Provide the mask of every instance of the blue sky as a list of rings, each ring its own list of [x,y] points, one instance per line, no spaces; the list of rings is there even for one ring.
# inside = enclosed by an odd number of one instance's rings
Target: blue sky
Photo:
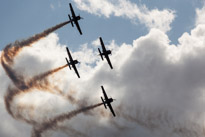
[[[102,36],[105,41],[115,40],[118,43],[132,43],[133,40],[148,33],[148,29],[142,24],[138,21],[134,23],[128,19],[123,17],[116,17],[112,15],[108,18],[104,16],[98,16],[90,14],[84,11],[79,10],[76,6],[74,2],[69,0],[46,0],[42,1],[40,0],[30,1],[24,0],[18,1],[2,0],[0,6],[0,19],[1,17],[0,28],[1,32],[0,33],[0,48],[3,49],[6,44],[19,40],[24,39],[30,36],[40,32],[52,26],[64,21],[68,19],[67,15],[70,11],[68,5],[69,2],[73,3],[73,6],[77,14],[79,14],[85,18],[80,23],[83,32],[83,36],[80,36],[75,28],[72,28],[70,24],[65,26],[59,30],[57,32],[59,36],[61,44],[68,44],[74,49],[81,44],[97,39],[97,37]],[[160,10],[166,9],[170,9],[176,11],[176,16],[174,20],[171,24],[171,30],[167,32],[168,35],[172,43],[177,44],[177,40],[184,32],[188,32],[194,27],[195,11],[196,8],[202,8],[202,1],[198,0],[189,0],[191,1],[183,0],[178,1],[176,0],[171,1],[169,0],[165,0],[161,1],[157,0],[143,0],[138,1],[132,0],[133,3],[140,5],[145,4],[149,10],[157,8]]]

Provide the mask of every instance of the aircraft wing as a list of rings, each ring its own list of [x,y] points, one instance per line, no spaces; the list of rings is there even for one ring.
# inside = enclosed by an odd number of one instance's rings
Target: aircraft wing
[[[111,69],[113,69],[111,62],[108,55],[105,56],[105,57]]]
[[[110,103],[107,103],[108,106],[114,117],[116,116],[112,107]]]
[[[77,20],[74,20],[75,23],[78,30],[81,35],[82,35],[82,33],[81,29]]]
[[[68,47],[66,47],[69,58],[70,62],[74,61],[73,60],[69,50]]]
[[[74,70],[78,77],[79,79],[80,77],[80,76],[76,67],[75,64],[72,64],[72,66]]]
[[[101,86],[105,99],[105,103],[108,99],[108,98],[103,86]]]
[[[107,50],[106,49],[104,45],[104,43],[101,37],[100,36],[100,41],[102,48],[103,52]]]
[[[72,7],[71,3],[69,3],[70,8],[72,15],[72,17],[76,17],[75,14],[75,13]]]

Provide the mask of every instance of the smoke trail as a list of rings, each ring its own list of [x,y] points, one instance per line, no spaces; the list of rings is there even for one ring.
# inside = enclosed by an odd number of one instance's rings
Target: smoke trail
[[[57,131],[61,131],[68,135],[70,136],[68,137],[87,137],[87,135],[71,127],[67,127],[66,125],[61,125],[56,129],[54,130]],[[35,128],[33,128],[32,132],[31,137],[36,137]]]
[[[6,64],[3,58],[3,57],[5,53],[3,51],[3,56],[1,56],[1,63],[5,71],[16,87],[23,90],[26,89],[27,89],[29,88],[25,86],[25,82],[23,81],[23,77],[19,75],[17,75],[15,71],[8,65]]]
[[[23,76],[16,74],[15,70],[12,69],[11,65],[13,65],[14,57],[20,52],[22,48],[30,46],[35,42],[36,42],[42,38],[46,37],[47,35],[56,30],[69,23],[71,21],[66,21],[46,30],[41,33],[35,35],[25,40],[19,41],[17,41],[12,44],[8,44],[5,48],[2,53],[1,59],[1,63],[6,73],[12,81],[16,88],[11,88],[11,86],[9,86],[5,95],[4,99],[7,111],[13,118],[22,120],[30,124],[34,125],[38,124],[36,122],[29,119],[29,120],[20,115],[19,111],[15,116],[11,109],[11,104],[13,100],[13,99],[17,94],[29,92],[34,88],[43,89],[48,89],[49,87],[49,83],[46,78],[47,77],[53,74],[66,67],[68,65],[65,65],[49,71],[36,76],[26,82],[25,81]],[[72,117],[76,114],[92,109],[98,106],[100,104],[88,107],[87,107],[74,112],[66,116],[66,118],[71,117]],[[76,100],[70,96],[66,97],[71,100],[72,100],[73,104]],[[61,121],[61,120],[63,116],[56,118],[57,121]],[[34,132],[35,136],[39,136],[41,135],[36,132]],[[55,119],[53,122],[55,123]]]
[[[58,127],[58,129],[52,129],[56,131],[61,131],[68,135],[72,137],[87,137],[87,135],[76,130],[70,127],[68,128],[63,126],[59,126],[61,127]],[[33,127],[31,134],[31,137],[42,137],[41,133],[37,131],[39,130],[36,129],[36,127]]]
[[[25,90],[29,88],[31,86],[26,86],[25,82],[23,81],[23,77],[16,74],[14,70],[10,67],[13,63],[13,60],[15,56],[19,53],[20,49],[21,49],[26,46],[30,46],[33,43],[43,38],[52,32],[62,27],[70,22],[71,21],[68,21],[61,23],[44,31],[41,33],[35,35],[25,40],[18,42],[20,41],[16,41],[14,44],[10,44],[6,46],[2,53],[1,59],[1,63],[3,67],[7,74],[15,85],[17,87],[22,90]],[[65,67],[64,65],[62,68],[61,67],[56,69],[54,72],[48,72],[45,76],[51,74],[49,73],[53,73]],[[37,79],[42,79],[44,76],[45,75],[41,75],[41,76],[34,77]],[[33,84],[32,81],[27,84],[31,85]]]
[[[41,33],[35,35],[25,40],[21,41],[16,41],[15,43],[7,45],[3,51],[1,57],[1,63],[8,76],[9,76],[14,84],[19,88],[24,90],[28,88],[27,86],[26,88],[24,81],[21,80],[23,79],[22,77],[17,75],[11,68],[10,66],[13,64],[13,60],[14,58],[19,52],[23,47],[28,46],[29,46],[40,39],[45,37],[52,32],[62,27],[70,22],[71,21],[67,21],[62,23],[61,23],[44,31]],[[48,72],[49,73],[44,75],[48,75],[53,72]],[[42,77],[36,77],[38,80],[38,78],[40,79]],[[54,71],[58,71],[58,68],[57,70]],[[32,84],[32,83],[33,82],[29,83]],[[6,64],[5,62],[6,60]],[[59,69],[61,69],[60,67]]]
[[[115,119],[110,119],[110,123],[116,128],[120,131],[121,131],[125,130],[123,131],[128,130],[133,129],[125,125],[121,125],[114,120]]]
[[[66,65],[59,67],[55,69],[49,71],[36,76],[33,78],[27,83],[25,82],[23,77],[16,74],[16,73],[10,66],[6,64],[2,56],[1,58],[1,62],[4,69],[9,77],[17,88],[18,89],[11,88],[11,86],[9,86],[5,95],[4,99],[6,107],[7,112],[14,118],[17,119],[22,119],[28,123],[31,123],[25,119],[21,118],[23,117],[18,117],[14,116],[14,115],[11,110],[11,104],[14,97],[19,94],[22,93],[30,92],[33,88],[43,89],[47,92],[51,92],[49,89],[49,83],[47,82],[45,82],[47,77],[53,74],[66,67]],[[44,82],[41,81],[44,80]]]
[[[46,78],[47,77],[57,72],[66,67],[67,67],[67,63],[66,65],[64,65],[60,67],[50,70],[44,73],[40,74],[36,76],[35,76],[27,82],[26,83],[27,86],[31,88],[32,87],[40,88],[44,88],[48,87],[49,84]]]
[[[7,74],[17,88],[11,88],[11,86],[9,86],[5,95],[4,100],[6,107],[7,112],[13,117],[13,118],[22,120],[28,123],[33,125],[37,123],[31,120],[26,119],[19,114],[15,115],[14,114],[11,109],[11,104],[13,100],[14,97],[19,94],[22,93],[30,92],[33,88],[44,89],[44,91],[48,92],[52,92],[48,90],[49,88],[49,84],[50,83],[46,82],[45,83],[47,77],[59,71],[67,66],[67,65],[62,66],[52,70],[50,70],[46,72],[36,76],[29,81],[28,83],[24,82],[24,78],[21,76],[17,75],[15,71],[4,62],[3,58],[0,59],[2,59],[1,63]],[[43,80],[44,82],[42,82]]]
[[[2,60],[2,64],[6,71],[8,75],[14,84],[18,89],[11,88],[10,85],[8,88],[6,94],[4,98],[6,106],[6,108],[8,112],[11,116],[15,118],[15,117],[12,112],[10,108],[11,103],[14,97],[19,94],[21,93],[25,93],[30,92],[33,88],[42,89],[46,91],[47,92],[52,92],[49,89],[49,83],[47,82],[45,82],[47,77],[53,74],[66,67],[67,65],[62,66],[52,70],[50,70],[46,72],[36,76],[33,78],[27,83],[23,81],[23,77],[17,76],[16,75],[15,71],[14,71],[7,65]],[[41,81],[43,80],[44,82]]]
[[[185,125],[179,124],[179,125],[173,128],[172,131],[174,133],[176,133],[182,136],[189,137],[202,137],[200,136],[204,134],[201,134],[200,130],[197,129],[200,129],[200,126],[196,125],[193,126],[189,128],[190,127],[185,126],[186,124]],[[192,124],[190,123],[188,124],[193,125],[193,122]]]
[[[13,44],[9,44],[5,47],[4,52],[5,54],[3,55],[7,63],[11,65],[12,63],[13,65],[13,59],[20,51],[23,47],[30,46],[35,42],[41,39],[42,38],[46,37],[47,35],[62,27],[67,24],[71,22],[70,21],[66,21],[66,22],[61,23],[44,31],[41,33],[35,35],[25,40],[19,41],[14,42]]]
[[[7,90],[6,94],[4,98],[5,106],[6,104],[6,109],[11,116],[14,117],[14,115],[11,110],[10,105],[13,99],[14,94],[20,90],[16,89],[12,89],[10,85]]]
[[[8,112],[12,115],[10,108],[9,109],[10,103],[8,102],[12,102],[13,98],[18,94],[22,92],[29,92],[31,88],[45,89],[49,89],[48,88],[49,83],[47,82],[45,78],[59,71],[67,66],[67,65],[62,66],[52,70],[50,70],[46,72],[36,76],[29,81],[30,82],[25,82],[23,77],[19,75],[17,75],[15,71],[8,65],[5,62],[3,58],[3,56],[1,56],[1,63],[3,67],[7,74],[14,84],[19,90],[14,90],[9,87],[8,90],[8,91],[5,97],[6,101],[6,107]],[[44,79],[44,82],[41,81]],[[3,54],[4,56],[4,53]]]
[[[87,137],[87,135],[76,130],[70,127],[69,128],[64,126],[60,126],[62,127],[59,127],[59,130],[63,131],[63,132],[68,134],[74,137],[80,137],[78,136],[83,137]]]
[[[76,116],[81,113],[95,108],[103,104],[104,103],[100,103],[98,104],[97,104],[86,107],[81,108],[70,112],[65,114],[63,114],[54,118],[49,121],[42,124],[39,128],[40,129],[35,129],[32,137],[41,137],[41,134],[46,130],[52,129],[57,127],[58,122],[62,122],[62,121],[70,119],[75,116]]]
[[[18,115],[14,115],[14,114],[11,110],[11,105],[14,95],[19,92],[19,89],[15,88],[12,88],[10,85],[7,90],[6,94],[4,98],[4,102],[5,102],[6,109],[11,116],[15,119],[17,119],[25,121],[26,123],[34,125],[37,124],[35,121],[31,120],[29,120],[25,118],[21,115],[17,114]]]
[[[66,95],[65,97],[73,104],[78,104],[76,103],[80,102],[71,95]]]
[[[134,115],[130,115],[129,113],[125,113],[127,112],[121,105],[117,108],[116,109],[116,113],[118,113],[118,116],[123,118],[126,120],[141,126],[151,131],[158,130],[160,130],[164,132],[168,132],[170,134],[177,134],[181,136],[182,137],[199,137],[203,136],[203,129],[199,124],[188,121],[185,123],[177,122],[171,117],[167,111],[159,110],[159,109],[151,111],[150,109],[146,109],[142,107],[138,107],[138,110],[136,110],[136,114]],[[167,128],[169,131],[164,130]]]
[[[62,23],[61,23],[44,31],[41,33],[35,35],[25,40],[20,41],[16,41],[16,42],[12,44],[8,44],[3,51],[1,57],[1,63],[4,69],[9,77],[17,88],[24,91],[24,92],[29,90],[28,89],[32,87],[33,83],[35,86],[36,80],[44,79],[43,78],[60,70],[66,66],[63,66],[59,68],[53,70],[38,76],[34,77],[35,78],[26,84],[23,77],[19,75],[17,75],[15,71],[10,67],[13,63],[13,61],[14,57],[18,54],[23,47],[29,46],[35,42],[46,36],[52,32],[62,27],[70,22],[71,21],[67,21]],[[16,93],[17,94],[19,90],[11,90],[9,87],[8,90],[9,91],[13,94],[8,95],[7,93],[6,97],[8,100],[4,102],[12,101],[13,97]],[[11,114],[11,110],[9,109],[6,110],[8,110],[9,114]],[[8,107],[10,103],[6,103],[7,108],[9,108]]]
[[[41,137],[41,135],[35,128],[34,126],[31,134],[31,137]]]

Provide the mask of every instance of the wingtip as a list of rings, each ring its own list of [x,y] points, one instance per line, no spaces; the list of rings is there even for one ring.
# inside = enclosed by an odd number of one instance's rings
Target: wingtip
[[[100,41],[102,42],[103,41],[101,36],[100,38],[99,36]]]

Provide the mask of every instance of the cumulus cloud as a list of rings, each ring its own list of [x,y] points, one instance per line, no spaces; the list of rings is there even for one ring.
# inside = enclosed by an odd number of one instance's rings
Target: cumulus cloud
[[[85,113],[62,123],[59,126],[60,131],[71,136],[75,130],[76,136],[136,136],[136,134],[142,136],[150,136],[154,137],[163,136],[173,137],[177,136],[204,136],[203,131],[203,123],[201,122],[204,118],[204,101],[203,95],[205,91],[204,82],[205,75],[204,70],[205,64],[203,60],[205,56],[204,44],[205,40],[201,32],[205,32],[205,25],[199,25],[189,33],[185,33],[180,37],[178,46],[169,45],[169,40],[167,35],[163,32],[157,29],[153,29],[146,35],[134,40],[132,45],[124,44],[118,45],[113,41],[106,43],[107,48],[114,49],[111,58],[115,70],[111,70],[106,62],[101,61],[98,56],[92,56],[97,54],[97,48],[95,44],[94,49],[89,49],[87,44],[81,46],[80,50],[76,52],[72,52],[74,58],[78,58],[81,63],[78,67],[81,75],[81,79],[77,78],[74,72],[66,68],[51,77],[50,82],[61,90],[65,95],[69,94],[88,105],[100,102],[101,91],[100,86],[103,85],[109,96],[118,99],[113,103],[113,107],[116,112],[117,117],[113,119],[109,112],[102,107],[97,108],[89,113]],[[56,67],[64,65],[66,55],[65,46],[58,43],[58,36],[54,33],[32,45],[32,47],[24,48],[19,55],[15,58],[14,68],[17,72],[26,76],[30,77]],[[12,109],[17,111],[23,106],[27,106],[19,113],[29,119],[41,122],[61,114],[74,110],[79,107],[76,103],[73,104],[60,95],[47,93],[41,91],[33,90],[32,92],[17,96],[13,102]],[[7,83],[11,83],[1,67],[1,79],[5,79],[6,83],[0,86],[6,92]],[[19,123],[10,118],[3,108],[1,110],[1,116],[6,116],[7,124],[15,123]],[[19,135],[24,136],[29,135],[31,128],[25,134],[17,131]],[[5,136],[10,136],[10,132],[0,132]],[[51,134],[51,132],[45,132],[44,135]],[[1,126],[6,125],[1,122]]]
[[[168,9],[161,10],[155,9],[150,10],[144,5],[138,5],[128,0],[114,0],[110,1],[106,0],[74,0],[74,2],[78,5],[76,6],[80,9],[99,16],[104,16],[108,18],[111,16],[124,17],[129,19],[135,22],[140,22],[140,23],[145,25],[148,29],[155,28],[159,29],[165,32],[169,31],[171,29],[170,25],[174,19],[175,17],[175,11]]]
[[[196,26],[200,24],[204,24],[205,22],[205,7],[204,5],[201,9],[197,8],[196,11],[196,20],[195,24]]]

